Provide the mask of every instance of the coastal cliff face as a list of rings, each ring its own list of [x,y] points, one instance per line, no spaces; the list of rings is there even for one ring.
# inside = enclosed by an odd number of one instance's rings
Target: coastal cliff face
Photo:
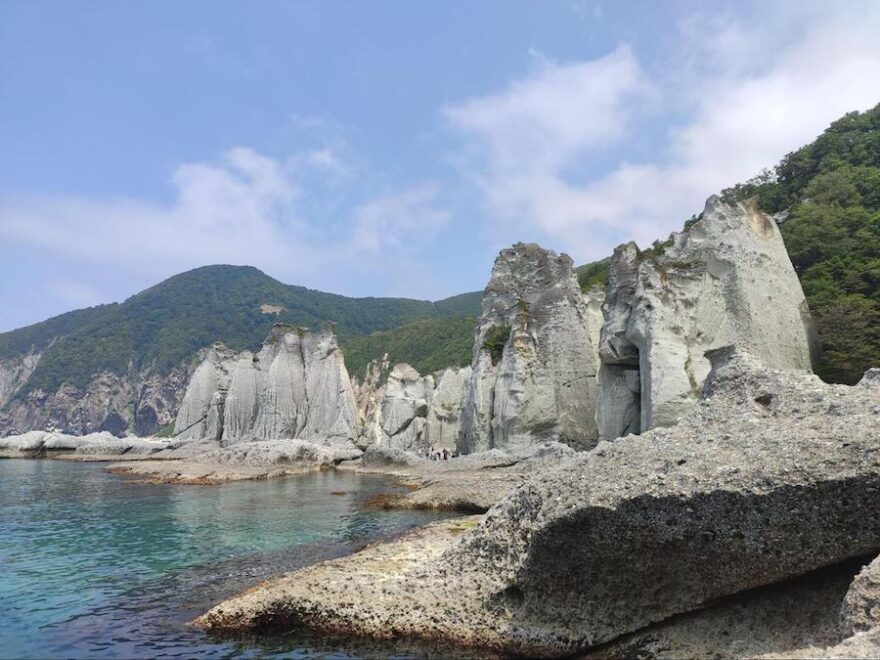
[[[10,435],[31,430],[43,430],[75,435],[83,435],[106,431],[118,436],[130,431],[139,436],[151,435],[174,421],[193,367],[188,364],[181,365],[167,374],[156,374],[152,370],[136,371],[123,375],[105,371],[96,374],[84,389],[66,384],[50,394],[38,387],[21,400],[11,400],[15,391],[25,383],[39,361],[41,354],[29,354],[23,358],[0,362],[0,408],[6,406],[0,418],[0,435]]]
[[[248,440],[291,438],[353,441],[358,437],[359,426],[354,393],[332,327],[313,332],[285,325],[276,325],[259,352],[234,353],[221,345],[214,345],[196,370],[188,386],[175,423],[175,436],[180,439],[207,439],[221,442],[224,446]]]
[[[380,385],[382,366],[378,361],[368,367],[364,382],[355,384],[359,415],[362,422],[361,446],[366,447],[371,445],[421,453],[430,447],[455,449],[460,434],[462,405],[470,378],[470,368],[448,368],[438,373],[422,376],[408,364],[398,364],[389,372],[385,385]]]
[[[725,204],[717,196],[709,199],[701,218],[687,230],[673,236],[672,243],[661,256],[642,257],[633,242],[616,248],[612,262],[599,349],[600,361],[597,415],[600,438],[609,439],[674,423],[695,404],[710,368],[705,352],[729,344],[754,356],[769,367],[809,370],[815,341],[809,309],[776,224],[750,204]]]
[[[633,242],[617,248],[611,261],[608,285],[581,292],[571,259],[532,244],[518,244],[499,253],[482,300],[482,312],[475,330],[471,367],[421,375],[408,365],[373,364],[362,382],[351,384],[333,332],[307,333],[288,325],[276,326],[260,351],[235,353],[218,343],[203,353],[201,363],[182,365],[163,376],[147,371],[120,376],[109,371],[98,373],[85,388],[64,385],[52,394],[36,388],[20,401],[8,401],[41,361],[39,352],[0,363],[0,404],[8,403],[0,420],[0,434],[42,429],[78,434],[103,431],[149,435],[172,422],[178,439],[206,438],[231,443],[246,439],[310,437],[355,438],[362,449],[371,444],[422,453],[428,446],[457,447],[463,454],[497,449],[525,455],[545,441],[558,441],[580,451],[592,448],[599,439],[611,439],[673,424],[695,404],[710,368],[705,352],[728,344],[749,352],[770,367],[809,370],[814,339],[806,301],[775,222],[747,203],[726,204],[712,196],[699,220],[673,238],[665,251],[640,251]]]
[[[557,440],[578,449],[590,449],[598,437],[595,419],[598,337],[595,333],[595,313],[580,290],[571,259],[531,244],[520,243],[500,253],[485,291],[475,337],[471,377],[462,412],[461,451],[469,453],[497,448],[516,453],[527,452],[539,442]]]

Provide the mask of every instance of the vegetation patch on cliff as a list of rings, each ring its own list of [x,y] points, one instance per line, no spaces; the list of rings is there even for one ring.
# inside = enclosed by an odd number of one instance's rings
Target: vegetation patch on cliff
[[[805,292],[821,338],[823,354],[815,368],[822,378],[830,382],[856,383],[867,368],[880,365],[880,109],[879,105],[864,113],[853,112],[834,122],[816,141],[786,156],[772,171],[767,170],[749,181],[726,190],[723,194],[727,201],[742,201],[755,196],[762,211],[780,214],[780,227],[787,249]]]
[[[341,345],[348,371],[353,376],[363,377],[369,362],[388,353],[390,365],[405,362],[411,365],[422,375],[451,366],[465,366],[471,363],[475,320],[475,316],[457,316],[441,319],[427,319],[415,321],[390,330],[377,332],[366,336],[353,338]]]

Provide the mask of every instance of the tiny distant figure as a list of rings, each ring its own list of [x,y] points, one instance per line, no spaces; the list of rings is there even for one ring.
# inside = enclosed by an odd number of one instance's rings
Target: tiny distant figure
[[[442,450],[443,460],[445,461],[449,459],[448,449],[444,447]]]

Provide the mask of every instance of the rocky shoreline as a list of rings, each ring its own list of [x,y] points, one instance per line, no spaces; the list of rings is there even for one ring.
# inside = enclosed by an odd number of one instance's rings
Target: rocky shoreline
[[[269,479],[329,469],[390,475],[409,492],[378,495],[372,506],[483,514],[430,525],[397,539],[266,582],[209,610],[194,623],[211,632],[253,633],[301,628],[334,635],[407,640],[509,655],[613,657],[771,657],[880,656],[880,559],[856,576],[859,568],[880,550],[880,370],[872,368],[856,386],[828,385],[809,372],[814,343],[811,315],[777,227],[752,204],[728,204],[713,196],[700,217],[660,249],[641,252],[633,243],[619,247],[610,261],[608,287],[581,292],[571,258],[526,243],[501,251],[485,292],[470,367],[422,375],[408,365],[374,362],[362,382],[350,380],[332,326],[316,331],[278,324],[257,354],[214,346],[192,376],[177,415],[174,442],[108,436],[79,438],[37,432],[0,440],[0,455],[113,461],[110,471],[150,482],[213,485],[239,480]],[[439,447],[462,454],[450,460],[426,461]]]
[[[874,424],[880,411],[880,372],[870,372],[858,387],[828,386],[811,375],[767,369],[745,356],[719,353],[702,401],[676,426],[601,444],[591,452],[576,454],[554,469],[539,470],[464,532],[455,535],[442,525],[425,528],[409,537],[272,581],[221,604],[195,621],[207,630],[242,631],[299,626],[385,639],[390,635],[521,655],[557,656],[581,653],[685,613],[698,612],[689,624],[664,629],[671,639],[692,639],[718,598],[745,597],[756,588],[777,584],[880,550],[880,521],[874,513],[880,485],[880,441]],[[854,632],[857,637],[844,643],[864,649],[879,624],[875,573],[859,578],[864,586],[838,623],[807,624],[803,635],[787,635],[782,627],[761,633],[776,643],[747,649],[749,654],[788,652],[820,642],[830,647]],[[780,596],[801,607],[802,599]],[[659,647],[650,656],[665,657]],[[848,629],[844,621],[859,621]]]

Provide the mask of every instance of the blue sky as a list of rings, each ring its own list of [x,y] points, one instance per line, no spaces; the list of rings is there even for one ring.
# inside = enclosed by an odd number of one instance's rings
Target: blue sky
[[[253,264],[282,281],[350,295],[399,295],[434,299],[485,286],[496,251],[520,239],[569,253],[578,264],[608,255],[617,243],[633,239],[644,245],[677,229],[715,191],[749,177],[812,138],[844,112],[880,103],[880,4],[873,2],[513,2],[52,2],[3,0],[0,11],[0,332],[72,309],[122,299],[177,272],[211,263]]]

